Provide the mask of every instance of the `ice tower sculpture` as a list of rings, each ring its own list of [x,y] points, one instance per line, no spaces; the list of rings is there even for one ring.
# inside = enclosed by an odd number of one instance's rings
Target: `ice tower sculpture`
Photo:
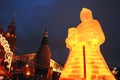
[[[100,45],[105,42],[105,37],[100,25],[100,24],[97,20],[93,19],[92,13],[91,10],[87,9],[88,8],[83,8],[81,12],[80,11],[80,16],[81,22],[76,28],[74,27],[68,29],[68,37],[66,39],[66,47],[70,49],[68,58],[65,64],[64,68],[62,72],[59,80],[115,80],[114,76],[112,74],[109,69],[109,68],[106,63],[100,51]]]

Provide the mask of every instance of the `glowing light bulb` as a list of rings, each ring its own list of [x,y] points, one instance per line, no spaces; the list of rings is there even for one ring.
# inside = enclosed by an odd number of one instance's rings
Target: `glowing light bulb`
[[[28,77],[30,75],[30,71],[27,71],[26,74]]]

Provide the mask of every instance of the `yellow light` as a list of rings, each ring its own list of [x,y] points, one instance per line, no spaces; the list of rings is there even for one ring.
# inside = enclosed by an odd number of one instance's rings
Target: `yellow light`
[[[10,33],[8,32],[7,31],[6,37],[10,37]]]
[[[30,71],[27,71],[26,74],[28,77],[30,75]]]
[[[27,65],[26,63],[26,67],[29,67],[28,63]]]
[[[77,27],[69,28],[68,31],[68,38],[67,36],[65,43],[66,41],[66,47],[70,49],[69,55],[64,67],[63,71],[62,72],[59,80],[115,80],[114,76],[113,76],[108,67],[100,51],[100,45],[105,42],[105,37],[100,25],[100,24],[97,20],[93,19],[92,13],[91,10],[87,9],[88,8],[83,8],[80,14],[80,18],[82,23],[80,23]]]

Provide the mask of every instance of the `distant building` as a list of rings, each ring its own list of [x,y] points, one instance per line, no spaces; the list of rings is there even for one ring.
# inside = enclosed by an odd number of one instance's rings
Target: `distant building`
[[[23,78],[30,77],[35,78],[37,80],[41,79],[50,80],[58,80],[61,72],[62,71],[62,67],[59,63],[55,62],[52,58],[51,60],[51,53],[48,43],[48,34],[47,30],[45,30],[42,42],[41,41],[41,45],[39,49],[36,53],[32,53],[21,55],[19,55],[15,56],[14,61],[14,67],[12,72],[13,76],[18,78],[19,76],[20,78],[23,77]]]
[[[48,44],[48,32],[49,31],[45,30],[43,36],[44,34],[43,39],[41,43],[39,50],[37,52],[35,60],[35,65],[37,66],[39,66],[35,68],[35,71],[36,77],[40,78],[38,77],[42,75],[42,77],[44,77],[46,79],[50,77],[52,75],[48,74],[50,75],[47,74],[51,71],[50,67],[50,63],[51,53],[50,48]],[[39,67],[42,67],[42,69],[40,68]],[[43,70],[44,69],[46,70]]]
[[[59,63],[55,62],[52,58],[51,60],[51,53],[48,43],[48,32],[46,29],[44,32],[43,40],[42,40],[39,50],[34,53],[30,53],[22,55],[15,55],[16,43],[16,36],[15,32],[16,28],[15,21],[15,16],[14,16],[9,25],[8,28],[7,32],[5,34],[2,28],[2,26],[0,23],[0,33],[7,41],[9,45],[8,45],[10,50],[12,53],[12,54],[5,56],[6,52],[3,46],[3,45],[0,44],[0,67],[1,67],[7,71],[9,73],[4,73],[6,74],[10,73],[13,80],[19,80],[19,78],[23,80],[24,78],[28,80],[34,79],[36,80],[40,80],[38,79],[43,80],[41,79],[46,80],[58,80],[62,69],[62,67]],[[5,62],[5,58],[7,57],[13,57],[11,58],[12,64],[11,62],[9,70],[6,66],[9,64]],[[1,74],[0,76],[1,78]]]
[[[39,50],[34,53],[21,55],[14,56],[14,60],[13,67],[12,66],[13,70],[11,72],[14,78],[33,78],[37,80],[43,80],[41,79],[50,80],[58,80],[62,69],[62,66],[53,60],[51,58],[51,53],[48,43],[48,32],[46,29],[44,32],[43,39],[40,46]]]
[[[43,77],[45,75],[44,73],[46,70],[47,74],[51,75],[50,78],[54,78],[49,80],[58,80],[59,77],[61,73],[63,67],[58,63],[52,59],[50,59],[50,69],[51,69],[50,73],[48,73],[48,69],[43,67],[43,66],[36,65],[36,63],[35,62],[37,53],[28,53],[30,54],[19,55],[15,56],[15,61],[14,68],[15,68],[13,73],[12,74],[14,75],[14,79],[16,76],[16,78],[21,77],[28,77],[26,76],[34,78],[36,76],[35,69],[38,68],[42,70],[44,72],[40,74],[40,77]]]

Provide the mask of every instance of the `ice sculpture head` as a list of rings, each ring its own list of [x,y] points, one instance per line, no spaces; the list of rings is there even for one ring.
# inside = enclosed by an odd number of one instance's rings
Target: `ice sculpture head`
[[[86,8],[82,8],[82,12],[81,10],[80,15],[81,22],[82,22],[93,19],[93,18],[91,10],[90,10]]]

